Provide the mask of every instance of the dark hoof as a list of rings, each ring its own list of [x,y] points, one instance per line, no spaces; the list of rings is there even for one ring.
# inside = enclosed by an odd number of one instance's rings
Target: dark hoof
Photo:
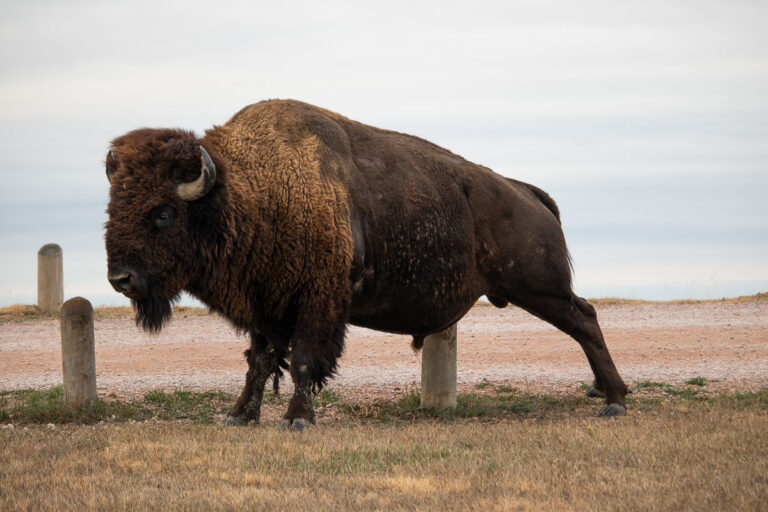
[[[604,398],[605,394],[601,391],[592,386],[585,393],[587,397],[594,398]]]
[[[619,404],[614,403],[604,405],[598,409],[596,415],[600,417],[609,417],[622,416],[626,414],[626,407]]]
[[[279,428],[283,431],[288,430],[292,431],[299,432],[303,430],[312,424],[309,421],[302,418],[296,418],[292,420],[286,418],[281,421]]]
[[[222,420],[222,425],[229,426],[243,426],[248,424],[249,420],[242,416],[225,416]]]

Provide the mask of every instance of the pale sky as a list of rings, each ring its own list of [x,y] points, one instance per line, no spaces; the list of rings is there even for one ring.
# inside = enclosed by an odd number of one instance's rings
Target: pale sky
[[[48,242],[59,242],[65,251],[65,295],[95,297],[94,303],[123,300],[107,284],[103,236],[107,190],[102,163],[110,139],[136,127],[178,126],[198,131],[220,124],[245,105],[269,98],[294,98],[334,110],[359,121],[421,136],[505,175],[533,183],[549,191],[561,206],[565,231],[575,260],[577,291],[589,296],[616,294],[646,298],[689,296],[706,298],[768,290],[768,124],[768,3],[760,1],[532,2],[286,2],[116,2],[76,1],[3,2],[0,22],[0,304],[34,302],[37,248]]]

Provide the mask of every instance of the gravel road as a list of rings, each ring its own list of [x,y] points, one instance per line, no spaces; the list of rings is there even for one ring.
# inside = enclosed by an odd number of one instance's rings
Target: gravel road
[[[716,380],[708,389],[756,389],[768,387],[768,301],[677,304],[608,305],[596,307],[606,340],[620,373],[629,384],[645,379],[680,384],[696,375]],[[238,393],[247,367],[242,354],[249,343],[219,316],[178,316],[158,335],[144,334],[128,318],[97,321],[95,326],[98,388],[101,395],[137,396],[151,389],[221,390]],[[575,341],[543,322],[516,308],[475,307],[459,324],[458,380],[460,391],[483,381],[501,382],[532,391],[571,392],[579,383],[591,381],[591,374],[583,352]],[[420,377],[420,356],[410,349],[410,338],[351,327],[338,374],[329,387],[343,394],[397,395],[408,389],[417,388]],[[60,334],[58,320],[0,324],[0,389],[37,388],[61,383]]]

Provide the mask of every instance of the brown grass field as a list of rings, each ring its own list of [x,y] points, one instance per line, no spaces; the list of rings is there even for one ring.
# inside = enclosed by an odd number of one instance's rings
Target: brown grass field
[[[768,499],[768,392],[715,397],[705,400],[683,395],[662,398],[640,391],[630,416],[608,420],[591,417],[594,404],[583,398],[549,400],[539,396],[527,413],[442,417],[414,410],[398,414],[387,404],[360,404],[342,407],[333,420],[301,433],[280,432],[274,424],[244,427],[202,425],[186,420],[125,422],[110,420],[93,425],[20,423],[0,431],[0,510],[404,510],[764,510]]]

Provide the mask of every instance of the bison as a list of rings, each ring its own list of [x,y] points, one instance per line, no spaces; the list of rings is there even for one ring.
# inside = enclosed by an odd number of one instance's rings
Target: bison
[[[499,175],[421,138],[364,125],[332,112],[296,101],[272,99],[245,107],[222,126],[213,126],[202,138],[181,129],[137,129],[114,139],[106,157],[106,173],[111,184],[105,240],[108,257],[108,279],[114,288],[131,299],[138,325],[149,331],[158,332],[171,315],[171,305],[185,290],[251,336],[244,389],[224,421],[232,425],[258,421],[264,388],[271,377],[276,388],[284,369],[289,370],[295,389],[280,427],[299,431],[315,421],[311,398],[333,375],[343,348],[347,324],[413,336],[414,349],[420,348],[424,337],[456,323],[483,294],[498,308],[513,303],[568,334],[581,344],[595,377],[589,395],[606,397],[598,416],[624,415],[627,389],[612,361],[592,306],[572,292],[570,261],[555,201],[537,187]]]

